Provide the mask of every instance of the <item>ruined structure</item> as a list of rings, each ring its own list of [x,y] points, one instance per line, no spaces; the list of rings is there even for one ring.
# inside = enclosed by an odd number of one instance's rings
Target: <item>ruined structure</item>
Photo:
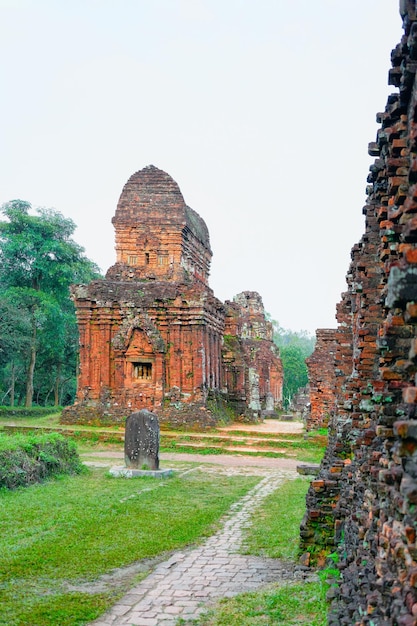
[[[417,13],[415,0],[400,0],[400,12],[403,19],[404,34],[400,43],[393,51],[389,82],[398,89],[389,97],[385,110],[376,117],[381,125],[376,140],[369,145],[369,153],[377,158],[370,168],[367,202],[364,211],[366,222],[365,234],[353,249],[346,290],[337,309],[336,353],[335,361],[337,408],[329,429],[329,445],[317,479],[313,481],[307,497],[307,512],[301,527],[302,545],[313,554],[337,551],[341,576],[339,586],[332,591],[333,598],[329,618],[329,624],[388,625],[416,626],[417,622],[417,397],[417,99]]]
[[[306,426],[307,430],[323,427],[328,425],[330,416],[334,413],[336,406],[336,375],[335,370],[336,340],[336,331],[333,329],[318,329],[316,332],[316,342],[314,352],[306,360],[308,372],[310,395],[310,411],[307,417]]]
[[[238,413],[246,413],[248,406],[250,411],[256,414],[269,415],[274,413],[278,402],[281,403],[282,395],[283,372],[281,362],[278,356],[278,350],[273,342],[273,328],[271,323],[266,321],[262,300],[257,292],[243,292],[235,297],[233,302],[226,301],[225,306],[226,310],[224,339],[223,344],[223,383],[229,402]],[[273,357],[274,367],[271,367],[271,353]]]
[[[206,410],[208,400],[230,402],[240,412],[253,418],[280,405],[282,390],[282,369],[277,350],[272,342],[272,326],[266,319],[260,295],[246,291],[225,305],[216,298],[207,283],[212,255],[206,224],[194,210],[187,206],[176,182],[166,173],[152,165],[132,175],[123,188],[113,220],[115,229],[117,261],[107,272],[105,279],[74,287],[73,296],[76,307],[80,336],[80,370],[76,405],[65,410],[62,420],[67,422],[99,420],[104,421],[122,420],[133,410],[147,409],[156,411],[161,421],[190,422],[206,425],[210,422],[210,412]]]

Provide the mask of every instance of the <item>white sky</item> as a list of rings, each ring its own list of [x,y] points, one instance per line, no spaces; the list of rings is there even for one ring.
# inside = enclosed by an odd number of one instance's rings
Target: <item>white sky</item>
[[[111,222],[122,187],[131,174],[151,163],[169,173],[178,183],[187,204],[199,213],[208,224],[213,252],[210,286],[222,301],[244,290],[259,291],[267,311],[284,327],[294,330],[335,327],[335,307],[344,288],[351,248],[363,233],[366,179],[372,159],[367,155],[367,143],[376,139],[375,113],[385,109],[387,95],[396,89],[387,85],[391,49],[399,42],[403,31],[396,0],[0,0],[0,204],[19,197],[35,206],[55,207],[78,225],[75,238],[104,272],[114,263],[114,232]]]

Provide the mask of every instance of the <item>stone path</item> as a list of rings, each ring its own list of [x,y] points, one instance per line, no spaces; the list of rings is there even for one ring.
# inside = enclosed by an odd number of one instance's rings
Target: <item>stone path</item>
[[[241,555],[238,551],[242,544],[242,531],[249,523],[251,514],[264,498],[278,488],[286,478],[296,478],[296,472],[289,470],[263,470],[266,475],[261,482],[239,501],[232,506],[222,528],[200,546],[193,549],[175,552],[167,561],[159,564],[151,574],[127,594],[107,613],[91,624],[95,626],[174,626],[179,618],[186,620],[193,620],[214,601],[222,597],[230,596],[246,591],[252,591],[268,583],[305,578],[311,575],[290,563],[275,559]]]

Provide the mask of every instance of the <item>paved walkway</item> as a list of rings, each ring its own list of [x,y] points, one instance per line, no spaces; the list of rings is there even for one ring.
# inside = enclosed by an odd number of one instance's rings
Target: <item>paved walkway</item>
[[[246,556],[237,553],[242,544],[242,530],[248,525],[252,511],[260,505],[263,499],[279,487],[285,479],[296,477],[296,472],[289,470],[272,471],[263,469],[265,476],[261,482],[239,501],[232,506],[222,528],[199,547],[174,553],[168,560],[158,565],[150,575],[128,593],[107,613],[92,623],[96,626],[174,626],[179,618],[186,620],[195,619],[202,611],[207,609],[207,605],[220,598],[254,590],[268,583],[286,580],[302,579],[306,578],[306,573],[293,565],[276,559]]]

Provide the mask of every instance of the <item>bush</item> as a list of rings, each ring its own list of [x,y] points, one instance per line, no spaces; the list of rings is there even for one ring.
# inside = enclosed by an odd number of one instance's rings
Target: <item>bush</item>
[[[0,433],[0,488],[14,489],[21,486],[26,486],[46,479],[54,475],[80,473],[83,468],[74,443],[57,433],[38,435],[26,435],[18,434],[12,436]]]
[[[58,413],[62,411],[62,407],[56,406],[40,407],[38,406],[29,408],[21,406],[17,407],[5,406],[0,406],[0,417],[43,417],[49,415]]]

